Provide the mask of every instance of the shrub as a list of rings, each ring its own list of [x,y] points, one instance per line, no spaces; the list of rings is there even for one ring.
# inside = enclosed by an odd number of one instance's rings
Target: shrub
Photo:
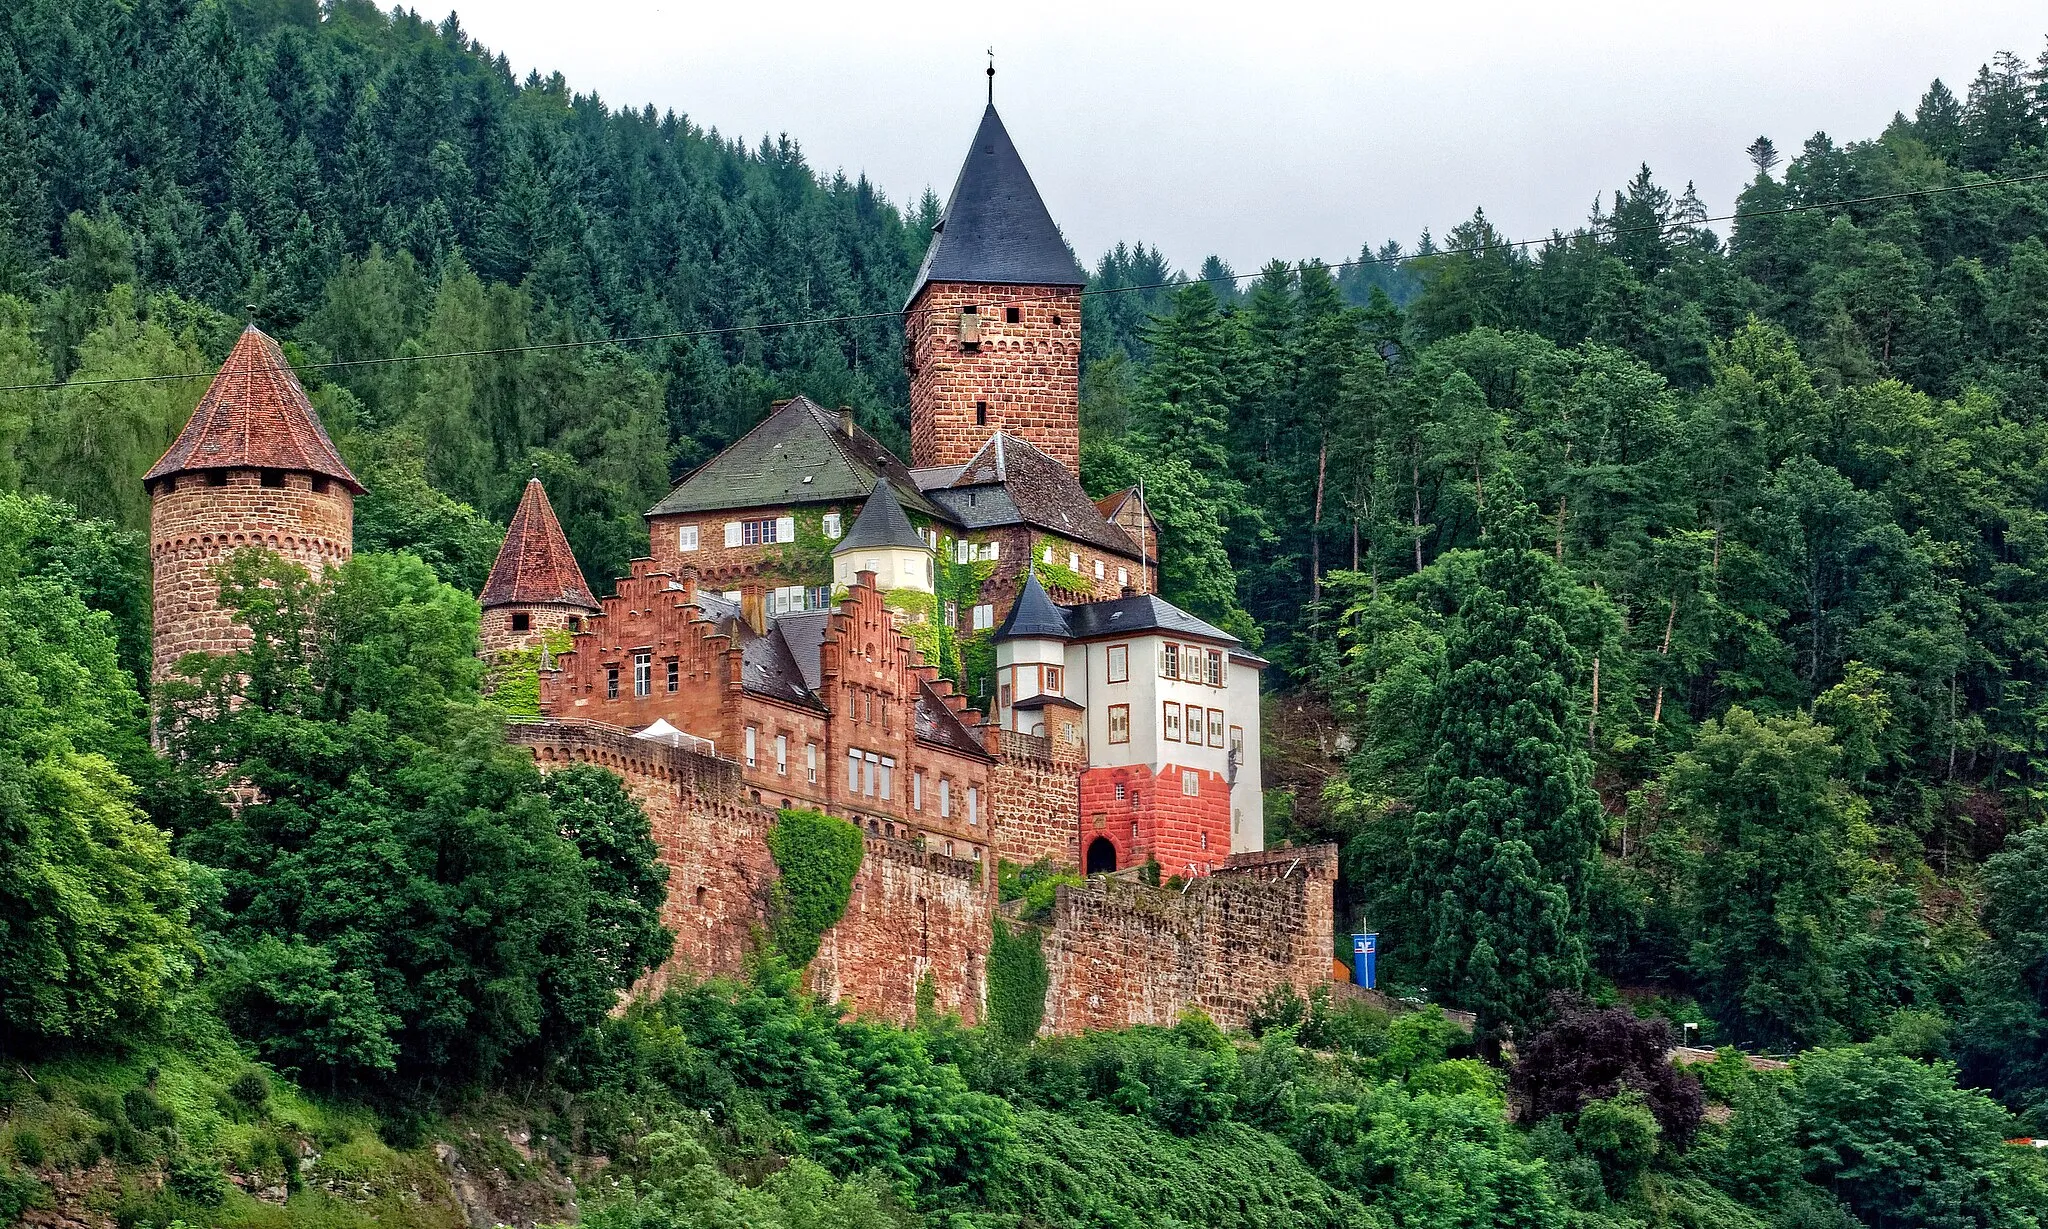
[[[1558,1020],[1521,1047],[1509,1084],[1514,1097],[1534,1122],[1558,1114],[1576,1114],[1587,1105],[1632,1090],[1640,1094],[1671,1147],[1682,1150],[1692,1142],[1705,1111],[1699,1081],[1673,1067],[1668,1058],[1670,1039],[1668,1024],[1660,1019],[1643,1019],[1620,1007],[1598,1010],[1574,996],[1554,996],[1552,1002]]]
[[[1042,934],[1035,928],[1023,928],[1013,934],[1000,918],[993,923],[993,936],[987,963],[987,996],[990,1023],[999,1037],[1014,1044],[1026,1043],[1036,1036],[1043,1020],[1049,973],[1041,950]]]
[[[840,920],[850,899],[852,882],[861,864],[864,845],[860,830],[847,821],[808,809],[782,810],[766,841],[780,873],[772,895],[771,935],[776,952],[794,968],[802,968],[815,957],[822,934]]]

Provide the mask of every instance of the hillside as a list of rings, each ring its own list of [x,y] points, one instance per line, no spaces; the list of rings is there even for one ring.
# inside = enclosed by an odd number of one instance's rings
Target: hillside
[[[1342,843],[1340,930],[1376,929],[1394,994],[1472,1013],[1469,1035],[1429,1008],[1389,1014],[1343,993],[1271,997],[1241,1034],[1192,1014],[1175,1026],[1040,1039],[1047,969],[1030,927],[998,925],[985,1026],[922,1009],[913,1029],[848,1018],[801,985],[853,873],[828,851],[795,852],[744,979],[620,998],[670,954],[665,871],[642,807],[608,772],[536,769],[478,664],[478,592],[528,475],[542,476],[583,570],[601,591],[647,543],[642,511],[786,394],[846,405],[892,446],[907,430],[898,321],[758,327],[900,308],[936,212],[809,169],[793,139],[738,140],[510,68],[460,30],[350,0],[21,0],[0,17],[0,387],[0,423],[0,1219],[89,1226],[585,1224],[1081,1229],[1115,1226],[1999,1226],[2048,1225],[2048,1153],[2006,1142],[2048,1132],[2048,710],[2048,62],[1999,55],[1959,94],[1938,82],[1869,138],[1748,147],[1756,175],[1727,224],[1644,169],[1577,228],[1526,244],[1472,219],[1344,266],[1274,264],[1242,279],[1212,259],[1189,285],[1142,243],[1097,259],[1083,326],[1082,476],[1091,492],[1142,482],[1161,527],[1164,594],[1270,656],[1268,839]],[[369,493],[356,505],[355,558],[321,580],[252,552],[220,578],[252,647],[152,693],[145,470],[179,429],[251,309],[302,367],[314,406]],[[1049,868],[1003,868],[1002,895],[1025,921],[1048,909]],[[1687,1070],[1667,1058],[1688,1025],[1719,1058]]]

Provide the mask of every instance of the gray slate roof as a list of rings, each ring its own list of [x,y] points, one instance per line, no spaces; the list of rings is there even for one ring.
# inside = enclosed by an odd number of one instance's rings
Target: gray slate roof
[[[1004,622],[994,635],[993,640],[999,643],[1017,639],[1067,639],[1070,634],[1068,619],[1061,607],[1054,603],[1033,572],[1028,573],[1026,581]]]
[[[905,305],[909,305],[929,281],[1034,285],[1085,285],[1086,278],[1057,228],[992,103],[986,109]]]
[[[1240,644],[1237,638],[1156,596],[1147,594],[1064,607],[1069,639],[1082,639],[1145,632],[1161,632],[1193,636],[1230,645]]]
[[[911,511],[946,520],[946,515],[921,493],[908,468],[877,441],[856,426],[849,434],[836,414],[799,395],[773,410],[762,422],[687,477],[648,512],[649,516],[864,500],[884,478]]]
[[[991,758],[979,741],[931,686],[920,682],[915,709],[915,736],[921,740],[943,746],[955,751],[974,755],[986,760]]]
[[[878,483],[852,526],[843,539],[831,552],[835,556],[852,550],[891,547],[904,547],[929,550],[929,544],[910,522],[892,488],[888,483]]]
[[[923,469],[912,472],[930,499],[947,510],[950,518],[970,530],[1025,523],[1133,560],[1140,558],[1139,548],[1121,528],[1109,523],[1066,466],[1020,437],[998,431],[965,466]]]

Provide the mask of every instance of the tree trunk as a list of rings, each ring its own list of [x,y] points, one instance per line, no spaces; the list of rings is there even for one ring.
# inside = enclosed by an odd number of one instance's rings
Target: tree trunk
[[[1667,624],[1659,652],[1660,660],[1667,657],[1675,625],[1677,599],[1675,594],[1670,600]],[[1653,727],[1659,725],[1661,720],[1661,709],[1664,696],[1664,685],[1661,681],[1656,690],[1652,721]]]
[[[1561,494],[1555,524],[1555,540],[1554,551],[1555,559],[1561,563],[1563,558],[1563,536],[1566,517],[1567,498]]]
[[[1319,609],[1320,597],[1319,529],[1325,490],[1327,451],[1326,435],[1319,449],[1318,470],[1311,533],[1312,603]]]
[[[1417,453],[1420,443],[1411,444],[1411,478],[1414,567],[1418,574],[1423,568],[1423,552],[1421,544],[1422,524],[1420,517],[1419,460]]]
[[[1597,652],[1593,658],[1591,688],[1591,709],[1588,728],[1589,752],[1597,751],[1597,723],[1600,693],[1600,658]]]

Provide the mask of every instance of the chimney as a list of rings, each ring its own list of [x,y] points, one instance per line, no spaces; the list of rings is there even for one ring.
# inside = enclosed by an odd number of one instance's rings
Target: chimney
[[[837,410],[840,428],[843,433],[850,438],[854,435],[855,430],[853,409],[849,406],[841,405]]]
[[[1121,587],[1120,597],[1125,598],[1130,598],[1136,595],[1136,591],[1131,585],[1127,584]]]
[[[744,585],[741,592],[741,617],[757,636],[766,633],[766,595],[764,587],[757,583]]]
[[[694,607],[697,601],[698,581],[698,570],[694,565],[684,564],[677,569],[677,578],[681,588],[681,604]]]

